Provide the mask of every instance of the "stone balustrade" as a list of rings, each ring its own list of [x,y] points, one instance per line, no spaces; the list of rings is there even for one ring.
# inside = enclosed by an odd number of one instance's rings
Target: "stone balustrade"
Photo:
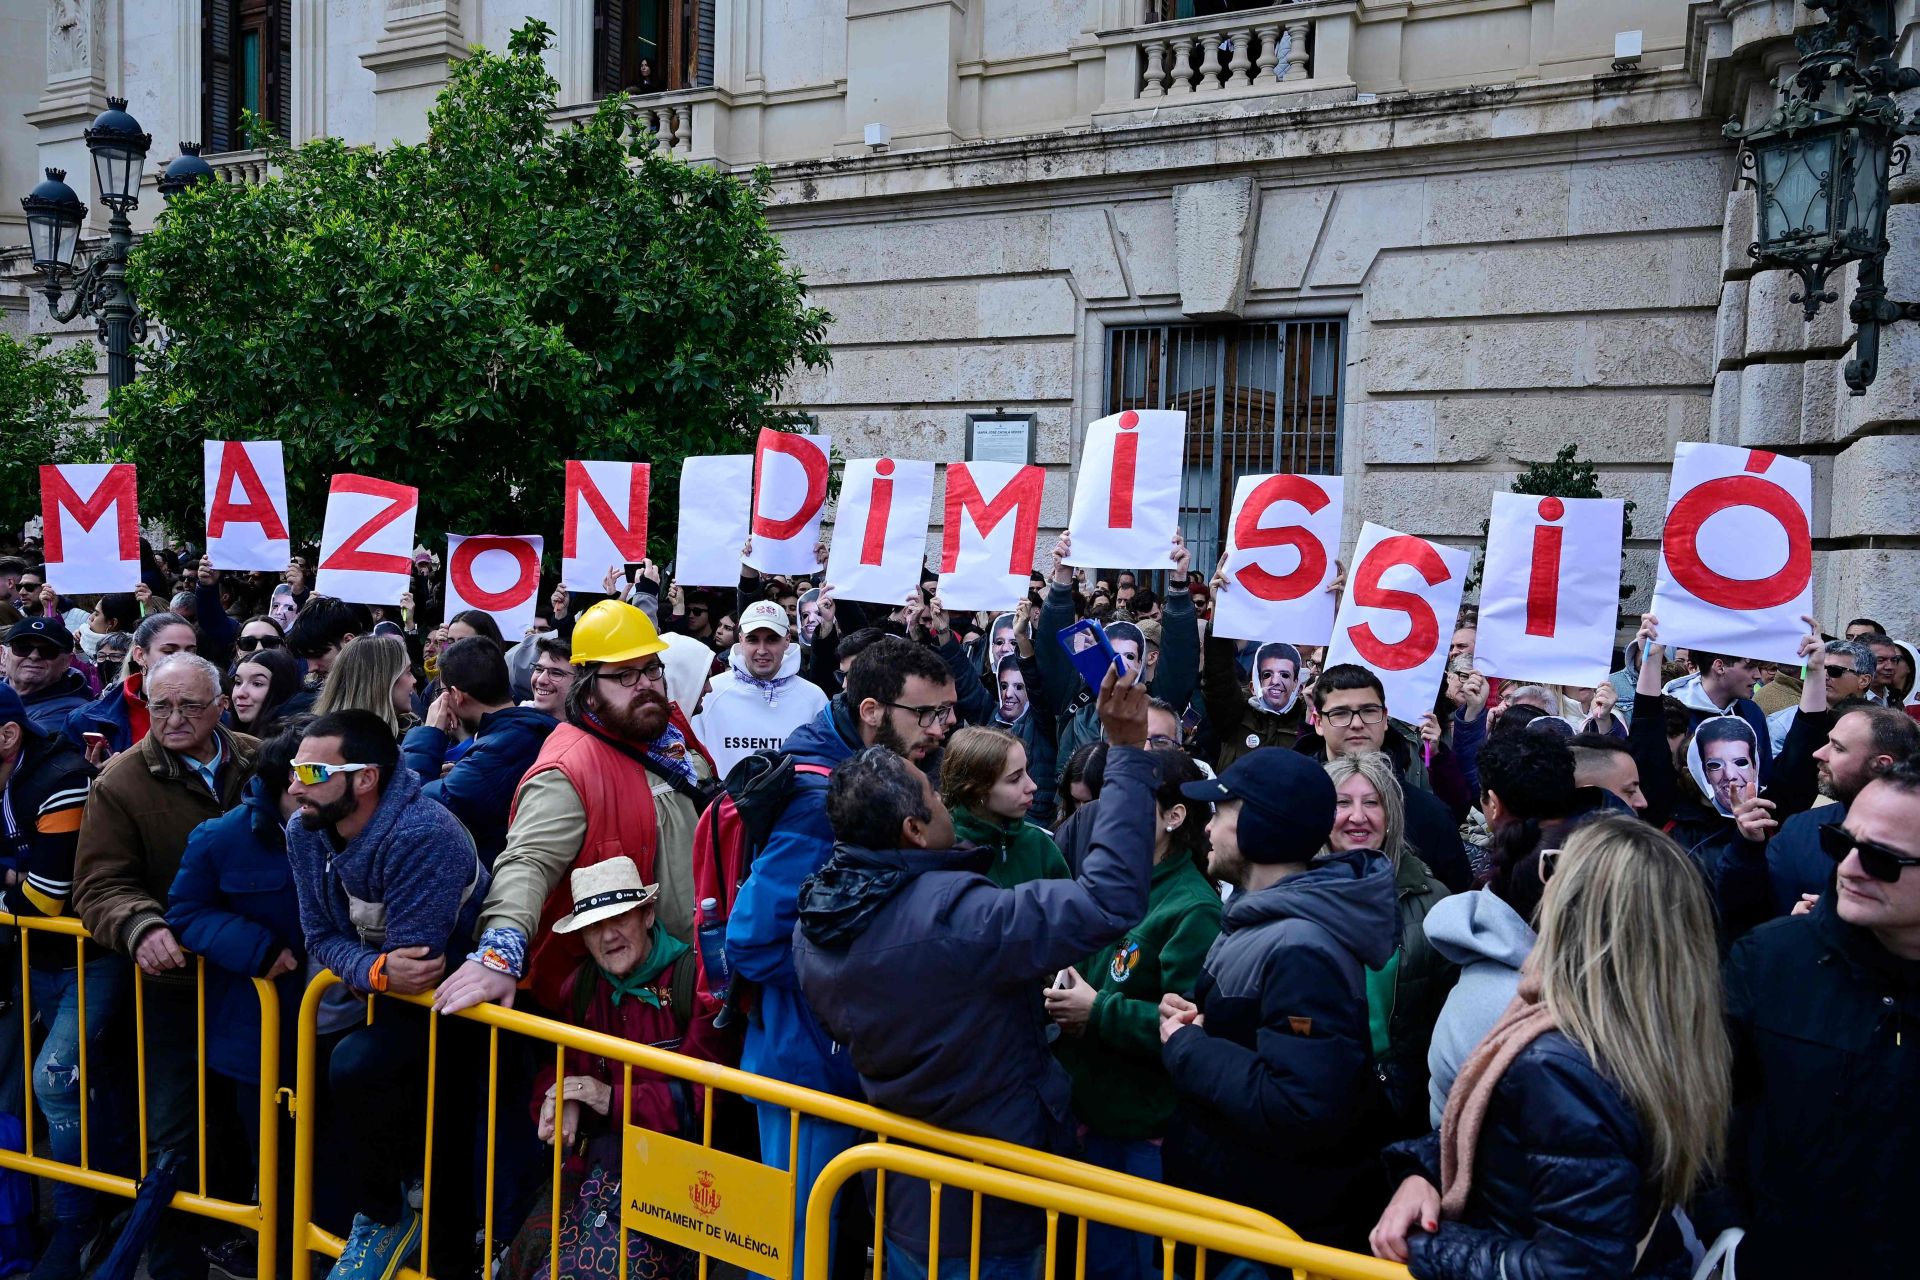
[[[1146,21],[1127,29],[1100,33],[1110,69],[1107,109],[1175,104],[1205,98],[1240,97],[1352,86],[1347,57],[1357,0],[1302,0],[1258,9],[1169,21]]]
[[[713,88],[697,88],[630,97],[627,108],[634,118],[636,134],[650,135],[671,154],[695,161],[714,159],[711,138],[703,146],[695,131],[697,111],[700,127],[711,133],[713,108],[718,96]],[[560,108],[552,117],[556,125],[587,119],[599,109],[596,101]]]
[[[207,155],[205,159],[222,181],[242,185],[260,185],[268,176],[270,169],[269,155],[265,150],[253,149]]]

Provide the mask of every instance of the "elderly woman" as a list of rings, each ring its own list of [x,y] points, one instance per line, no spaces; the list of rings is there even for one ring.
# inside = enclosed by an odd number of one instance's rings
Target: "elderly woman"
[[[708,1057],[695,1043],[709,1022],[692,1017],[696,959],[690,947],[668,934],[657,918],[658,884],[645,884],[631,858],[615,857],[571,872],[574,910],[554,924],[555,933],[579,933],[588,955],[560,987],[559,1014],[567,1020],[594,1031],[659,1048]],[[635,1066],[630,1089],[622,1097],[623,1062],[569,1050],[564,1077],[556,1082],[551,1062],[539,1074],[532,1099],[540,1138],[567,1152],[560,1229],[560,1277],[617,1276],[622,1138],[627,1123],[699,1141],[701,1089]],[[635,1232],[627,1234],[628,1275],[653,1280],[682,1280],[694,1272],[693,1254]],[[508,1262],[511,1275],[549,1280],[553,1208],[545,1202],[536,1208],[515,1240]]]

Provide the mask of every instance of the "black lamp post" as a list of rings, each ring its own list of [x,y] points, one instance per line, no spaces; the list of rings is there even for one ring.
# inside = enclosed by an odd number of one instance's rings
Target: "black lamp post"
[[[1785,100],[1762,124],[1748,131],[1731,121],[1723,132],[1745,144],[1742,163],[1758,200],[1758,237],[1748,252],[1763,268],[1793,270],[1803,287],[1791,300],[1802,304],[1808,319],[1839,296],[1828,284],[1830,274],[1851,262],[1861,264],[1849,315],[1857,327],[1855,354],[1844,368],[1851,394],[1862,395],[1877,375],[1880,327],[1902,319],[1920,319],[1920,303],[1889,300],[1883,283],[1889,186],[1895,164],[1903,174],[1910,155],[1904,138],[1914,130],[1891,95],[1920,85],[1920,70],[1899,67],[1893,60],[1891,0],[1805,0],[1809,9],[1829,12],[1826,22],[1795,41],[1803,60]]]
[[[45,274],[44,292],[56,321],[66,323],[83,314],[96,319],[98,337],[107,346],[109,391],[117,390],[134,380],[133,344],[145,338],[146,322],[125,282],[133,235],[127,212],[137,207],[141,174],[152,139],[126,111],[126,99],[108,98],[108,107],[85,132],[103,202],[109,210],[108,243],[73,277],[80,230],[86,215],[85,205],[65,182],[65,171],[48,169],[45,180],[23,199],[33,264]],[[198,155],[198,144],[182,144],[182,156],[170,164],[159,190],[169,198],[199,181],[213,180],[214,172]],[[70,279],[72,298],[64,306],[60,301]]]

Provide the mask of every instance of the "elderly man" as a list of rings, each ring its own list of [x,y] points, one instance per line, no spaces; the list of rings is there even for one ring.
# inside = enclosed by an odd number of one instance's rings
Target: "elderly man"
[[[20,696],[34,729],[42,733],[61,733],[70,714],[90,701],[92,696],[85,678],[72,665],[74,638],[58,616],[23,618],[8,629],[5,638],[5,680]]]
[[[678,940],[691,941],[693,915],[692,840],[712,769],[673,721],[661,654],[666,647],[646,613],[618,600],[601,600],[582,614],[573,636],[572,660],[579,673],[567,701],[567,721],[552,731],[516,793],[504,847],[493,864],[493,884],[482,911],[479,947],[439,990],[435,1007],[449,1013],[489,1000],[510,1005],[520,977],[528,975],[544,1004],[555,1008],[560,985],[586,955],[577,937],[552,933],[552,923],[572,909],[566,880],[573,867],[623,855],[635,861],[644,882],[661,884],[660,922]]]
[[[150,1160],[169,1148],[179,1156],[182,1186],[195,1181],[197,1092],[197,1011],[193,976],[187,957],[165,920],[165,904],[192,829],[240,803],[259,746],[253,738],[233,733],[219,724],[227,705],[218,669],[192,652],[157,657],[145,672],[143,694],[149,733],[106,765],[96,782],[80,828],[72,907],[98,943],[132,960],[148,978],[145,991],[147,1138]],[[208,1272],[195,1219],[169,1213],[152,1247],[148,1269],[155,1280],[200,1279]],[[209,1106],[209,1122],[230,1110]]]

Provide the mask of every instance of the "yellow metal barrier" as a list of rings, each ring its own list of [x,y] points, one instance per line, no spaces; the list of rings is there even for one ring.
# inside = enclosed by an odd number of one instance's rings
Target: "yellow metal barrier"
[[[1002,1141],[959,1134],[860,1103],[490,1003],[454,1015],[489,1027],[485,1187],[483,1197],[483,1257],[491,1257],[498,1234],[493,1212],[500,1033],[516,1034],[552,1046],[558,1078],[565,1076],[564,1052],[573,1049],[623,1064],[625,1092],[630,1094],[631,1070],[640,1068],[706,1088],[702,1145],[712,1146],[712,1098],[716,1091],[789,1109],[796,1132],[804,1116],[875,1134],[881,1143],[902,1142],[1098,1198],[1102,1202],[1150,1208],[1172,1220],[1210,1227],[1233,1227],[1249,1236],[1295,1241],[1294,1234],[1272,1217],[1238,1205]],[[292,1280],[309,1280],[312,1251],[338,1257],[345,1242],[312,1223],[316,1108],[300,1104],[295,1117],[295,1182],[289,1230],[293,1249]],[[296,1097],[304,1101],[320,1096],[317,1020],[322,995],[340,979],[324,972],[308,988],[302,1003],[298,1032]],[[561,1153],[557,1142],[552,1153],[553,1273],[558,1278]],[[423,1181],[423,1220],[431,1212],[433,1099],[429,1090],[424,1121],[429,1161]],[[438,1016],[430,1023],[426,1071],[430,1089],[438,1059]],[[419,1270],[401,1274],[418,1277],[432,1266],[424,1244],[429,1221],[423,1222]],[[431,996],[387,996],[378,999],[430,1007]],[[699,1275],[706,1280],[707,1258],[702,1254]]]
[[[925,1180],[931,1199],[927,1273],[931,1280],[941,1280],[945,1267],[931,1260],[939,1256],[941,1190],[951,1188],[974,1192],[976,1211],[966,1274],[978,1280],[981,1258],[977,1205],[982,1196],[1044,1210],[1047,1224],[1042,1280],[1055,1280],[1059,1222],[1064,1214],[1082,1223],[1076,1249],[1075,1280],[1085,1280],[1087,1222],[1094,1222],[1161,1238],[1164,1280],[1174,1280],[1175,1246],[1188,1245],[1196,1248],[1195,1280],[1205,1280],[1207,1253],[1225,1254],[1291,1270],[1298,1280],[1408,1280],[1408,1270],[1402,1265],[1299,1240],[1291,1231],[1266,1231],[1236,1222],[1201,1217],[1153,1204],[1009,1170],[971,1163],[934,1152],[880,1143],[863,1143],[832,1159],[816,1180],[807,1208],[804,1280],[828,1280],[830,1227],[835,1198],[845,1183],[864,1172],[891,1172]],[[876,1277],[881,1276],[882,1224],[876,1223]]]
[[[220,1199],[208,1195],[205,958],[196,956],[197,1182],[195,1190],[176,1190],[170,1204],[173,1209],[255,1232],[258,1240],[258,1280],[274,1280],[278,1218],[278,1099],[280,1018],[277,992],[268,980],[253,979],[261,1007],[258,1179],[258,1205]],[[0,924],[20,930],[21,1048],[25,1088],[23,1106],[34,1106],[31,971],[31,939],[36,932],[70,938],[75,951],[78,1052],[76,1060],[80,1131],[80,1164],[67,1164],[35,1151],[33,1116],[24,1116],[24,1151],[0,1150],[0,1167],[100,1192],[131,1198],[138,1193],[138,1180],[94,1168],[90,1143],[86,949],[90,936],[76,918],[20,916],[0,911]],[[133,972],[139,1161],[140,1177],[147,1174],[146,1048],[144,974],[129,962]]]

